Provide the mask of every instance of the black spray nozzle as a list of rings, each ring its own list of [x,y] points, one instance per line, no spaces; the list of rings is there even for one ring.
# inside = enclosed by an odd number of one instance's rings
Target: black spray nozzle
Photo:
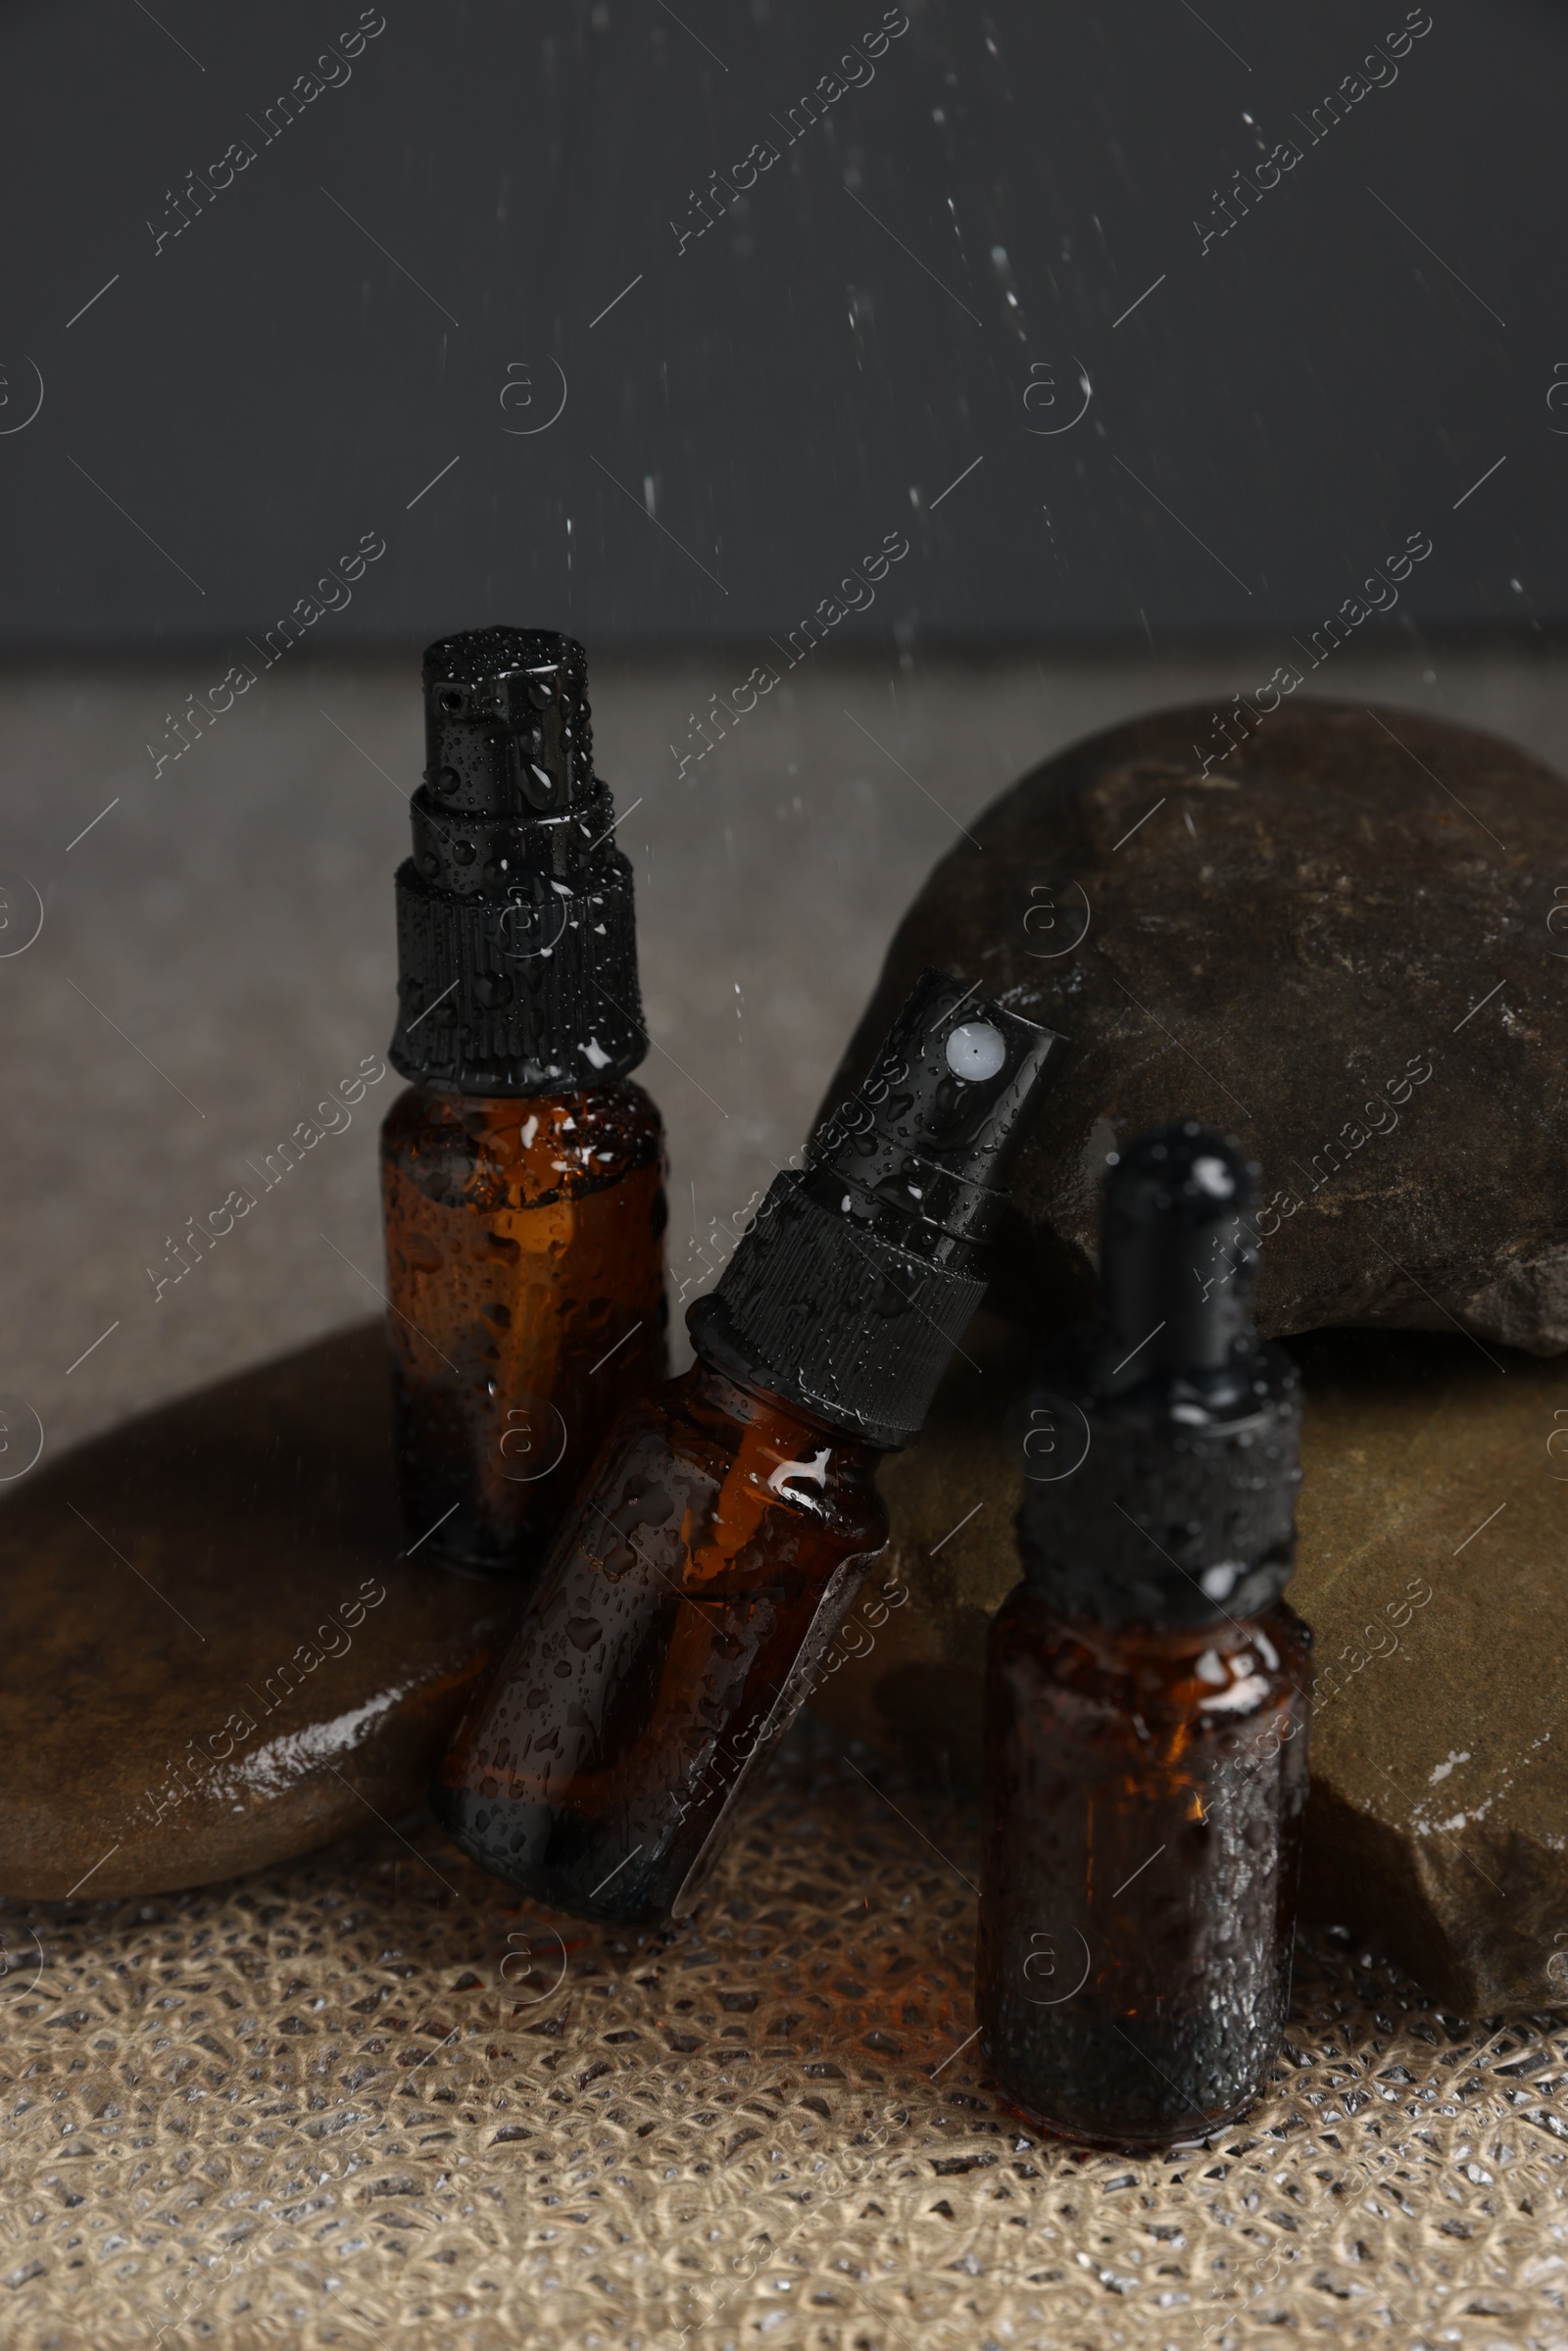
[[[1187,1376],[1220,1371],[1254,1343],[1250,1283],[1257,1253],[1251,1226],[1258,1170],[1235,1143],[1193,1120],[1182,1120],[1145,1135],[1111,1159],[1105,1185],[1101,1286],[1103,1329],[1096,1362],[1097,1386],[1113,1395],[1161,1374]]]
[[[871,1443],[891,1449],[914,1440],[962,1330],[985,1295],[989,1241],[1006,1201],[1005,1183],[1025,1128],[1066,1051],[1066,1040],[933,969],[922,973],[862,1086],[820,1129],[803,1169],[780,1174],[713,1292],[691,1308],[687,1321],[700,1353],[718,1368],[788,1398]]]
[[[629,1072],[645,1052],[637,982],[630,863],[616,847],[610,792],[595,773],[584,648],[554,630],[495,626],[447,636],[426,649],[423,664],[427,765],[413,804],[413,855],[397,875],[401,1014],[390,1056],[401,1073],[476,1094],[529,1093],[595,1082]]]
[[[584,650],[578,642],[558,632],[496,626],[444,638],[426,649],[423,665],[427,763],[423,780],[436,808],[513,817],[563,812],[587,794],[593,779],[591,721]]]
[[[497,626],[443,638],[427,649],[422,664],[427,759],[423,779],[412,802],[415,868],[431,887],[461,898],[501,895],[531,874],[546,874],[569,883],[609,822],[606,795],[594,772],[585,658],[581,645],[559,632]]]
[[[1258,1171],[1235,1143],[1189,1119],[1141,1136],[1109,1160],[1105,1184],[1100,1318],[1046,1344],[1030,1399],[1018,1538],[1026,1577],[1059,1613],[1117,1622],[1195,1624],[1260,1613],[1278,1596],[1291,1573],[1301,1407],[1298,1375],[1283,1349],[1256,1337],[1250,1286],[1258,1251],[1251,1224]]]
[[[1006,1186],[1032,1111],[1066,1052],[1066,1040],[930,966],[922,972],[861,1087],[822,1125],[808,1151],[806,1190],[827,1207],[904,1247],[956,1263],[965,1243],[976,1251],[993,1237],[1006,1200]]]

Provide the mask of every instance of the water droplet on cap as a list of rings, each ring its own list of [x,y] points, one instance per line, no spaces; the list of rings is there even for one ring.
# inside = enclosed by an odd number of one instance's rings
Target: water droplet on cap
[[[1201,1190],[1218,1199],[1227,1199],[1233,1196],[1236,1186],[1231,1170],[1223,1159],[1212,1155],[1203,1155],[1194,1159],[1191,1172],[1194,1181]]]

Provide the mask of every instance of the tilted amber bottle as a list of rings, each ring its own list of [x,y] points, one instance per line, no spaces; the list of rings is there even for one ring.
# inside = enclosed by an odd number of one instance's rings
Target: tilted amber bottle
[[[1282,1349],[1257,1342],[1250,1306],[1253,1176],[1235,1146],[1190,1120],[1143,1138],[1112,1162],[1106,1188],[1101,1320],[1048,1349],[1031,1402],[1018,1533],[1024,1575],[989,1631],[985,1729],[985,1824],[976,2001],[988,2063],[1013,2104],[1048,2131],[1132,2152],[1200,2136],[1240,2117],[1257,2097],[1277,2049],[1289,2003],[1310,1698],[1310,1634],[1280,1597],[1293,1562],[1300,1401],[1297,1373]]]
[[[1064,1040],[935,971],[924,973],[862,1088],[818,1133],[804,1169],[780,1174],[716,1287],[687,1316],[698,1358],[690,1371],[624,1414],[559,1535],[514,1641],[476,1699],[441,1768],[432,1798],[438,1816],[471,1856],[548,1905],[624,1922],[659,1922],[691,1909],[745,1778],[795,1717],[887,1529],[873,1475],[877,1454],[913,1441],[953,1348],[984,1292],[987,1245],[1005,1202],[1004,1181],[1026,1121],[1054,1071]]]
[[[583,648],[558,633],[495,627],[440,640],[423,658],[428,767],[413,803],[414,855],[397,873],[400,1015],[389,1057],[412,1083],[383,1121],[381,1147],[398,1482],[411,1545],[468,1569],[517,1574],[532,1569],[621,1404],[666,1370],[662,1126],[653,1102],[628,1075],[646,1052],[637,977],[631,866],[614,846],[611,794],[594,772]]]

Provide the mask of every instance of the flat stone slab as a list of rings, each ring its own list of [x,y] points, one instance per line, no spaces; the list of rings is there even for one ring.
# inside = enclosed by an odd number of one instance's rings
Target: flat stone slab
[[[508,1589],[449,1572],[408,1545],[394,1503],[384,1333],[379,1322],[347,1331],[139,1418],[23,1478],[0,1507],[0,1703],[7,1732],[0,1763],[0,1894],[50,1899],[184,1888],[284,1860],[416,1804],[494,1641],[517,1605]]]
[[[1271,1336],[1342,1324],[1453,1330],[1545,1354],[1568,1348],[1568,1200],[1562,1181],[1562,1137],[1568,1129],[1568,784],[1524,751],[1477,730],[1394,708],[1384,710],[1287,700],[1232,749],[1206,707],[1163,711],[1085,740],[1033,771],[993,804],[935,868],[896,932],[876,992],[824,1100],[830,1109],[858,1082],[919,968],[935,963],[1065,1034],[1075,1047],[1022,1151],[1011,1189],[1017,1211],[992,1295],[1036,1317],[1091,1310],[1105,1153],[1151,1127],[1193,1114],[1237,1135],[1262,1165],[1258,1323]]]
[[[1481,1347],[1476,1342],[1396,1333],[1322,1332],[1292,1343],[1306,1381],[1298,1570],[1287,1596],[1315,1631],[1316,1680],[1304,1898],[1309,1910],[1371,1935],[1456,2015],[1540,2011],[1568,1999],[1568,1363]],[[1022,1493],[1022,1403],[1032,1347],[1013,1327],[982,1315],[968,1333],[918,1448],[890,1459],[880,1474],[894,1528],[891,1564],[850,1618],[814,1705],[836,1724],[969,1784],[978,1780],[984,1641],[989,1617],[1019,1577],[1011,1523]]]

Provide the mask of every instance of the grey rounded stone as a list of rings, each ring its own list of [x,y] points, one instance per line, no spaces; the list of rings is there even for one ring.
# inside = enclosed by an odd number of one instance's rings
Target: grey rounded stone
[[[1210,709],[1168,710],[1089,738],[1023,777],[939,863],[898,928],[876,991],[825,1098],[832,1106],[858,1082],[900,1001],[927,962],[1068,1035],[1075,1048],[1022,1152],[993,1302],[1035,1320],[1082,1313],[1093,1295],[1101,1182],[1107,1153],[1141,1130],[1188,1114],[1232,1131],[1261,1165],[1259,1325],[1275,1336],[1335,1324],[1461,1331],[1542,1354],[1568,1349],[1568,1194],[1562,1175],[1568,1086],[1568,786],[1533,757],[1477,730],[1396,710],[1293,700],[1228,753]]]

